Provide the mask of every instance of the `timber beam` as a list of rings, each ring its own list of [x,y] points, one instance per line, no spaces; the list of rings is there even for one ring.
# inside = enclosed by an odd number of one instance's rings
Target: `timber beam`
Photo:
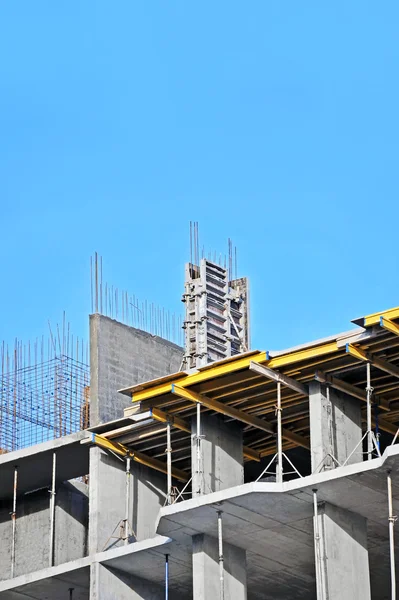
[[[399,378],[399,367],[385,360],[379,358],[362,350],[361,349],[350,344],[347,344],[346,348],[346,352],[355,358],[362,361],[368,362],[377,368],[395,377]]]
[[[172,393],[180,397],[202,405],[209,409],[237,420],[255,428],[262,430],[274,436],[276,436],[275,426],[266,420],[247,413],[229,405],[220,402],[195,392],[189,389],[184,388],[172,383]],[[283,438],[292,442],[299,446],[310,449],[310,445],[309,440],[289,430],[282,428],[282,435]]]
[[[302,395],[307,396],[309,395],[309,390],[307,385],[305,385],[290,377],[261,364],[251,361],[249,367],[250,370],[258,374],[283,385]]]
[[[167,475],[167,465],[159,460],[142,453],[129,448],[120,443],[108,439],[98,434],[92,433],[90,438],[82,441],[85,443],[91,443],[103,448],[123,457],[129,457],[134,461],[144,465]],[[188,474],[183,470],[172,467],[172,476],[179,481],[187,482],[189,478]]]
[[[340,379],[320,371],[316,371],[315,376],[316,381],[326,384],[337,390],[345,393],[359,399],[367,404],[367,393],[361,389]],[[373,403],[377,404],[383,410],[388,411],[390,410],[389,403],[383,398],[377,395],[373,395]]]

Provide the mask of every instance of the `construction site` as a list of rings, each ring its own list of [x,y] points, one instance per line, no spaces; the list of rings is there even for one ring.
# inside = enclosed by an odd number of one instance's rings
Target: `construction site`
[[[238,274],[236,251],[229,239],[226,259],[200,251],[197,223],[190,224],[190,252],[176,297],[182,299],[182,315],[170,315],[157,305],[142,301],[103,282],[102,259],[96,253],[91,262],[91,309],[88,341],[74,337],[66,318],[45,337],[26,344],[16,341],[14,347],[1,346],[0,455],[0,600],[396,600],[396,524],[399,501],[399,306],[354,319],[346,332],[287,349],[252,348],[249,278]]]

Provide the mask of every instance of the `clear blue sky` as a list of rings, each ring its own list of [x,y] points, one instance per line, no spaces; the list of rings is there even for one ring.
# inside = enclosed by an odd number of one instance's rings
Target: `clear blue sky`
[[[0,3],[0,135],[1,253],[0,338],[12,343],[15,336],[26,340],[47,332],[47,319],[57,322],[65,309],[75,335],[86,335],[89,306],[89,257],[95,249],[103,255],[109,282],[173,310],[180,310],[190,220],[200,220],[201,241],[209,248],[224,252],[229,235],[238,247],[240,274],[251,277],[253,346],[266,349],[281,348],[350,328],[352,318],[399,304],[398,255],[398,209],[399,3],[394,1],[250,1],[94,1],[21,0]]]

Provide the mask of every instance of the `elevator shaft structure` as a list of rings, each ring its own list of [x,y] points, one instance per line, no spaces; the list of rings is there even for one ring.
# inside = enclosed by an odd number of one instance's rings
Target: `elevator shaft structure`
[[[247,278],[240,278],[229,281],[229,270],[215,263],[203,258],[198,266],[191,263],[186,263],[185,276],[185,291],[182,299],[185,304],[185,319],[183,327],[185,332],[185,353],[183,361],[183,368],[188,369],[201,367],[213,362],[227,358],[249,350],[250,343],[249,326],[249,290]]]

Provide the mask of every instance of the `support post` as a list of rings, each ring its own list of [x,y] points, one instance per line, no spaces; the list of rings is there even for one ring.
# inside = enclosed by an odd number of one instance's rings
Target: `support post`
[[[169,421],[167,424],[167,446],[166,450],[167,456],[167,504],[171,505],[172,501],[172,458],[171,435],[171,424]]]
[[[124,543],[126,546],[129,542],[129,520],[130,498],[130,489],[131,485],[130,481],[131,477],[131,459],[128,455],[126,458],[126,472],[125,495],[125,507],[124,530]]]
[[[54,565],[54,542],[55,520],[55,498],[56,490],[55,492],[56,480],[56,452],[53,452],[52,473],[52,481],[50,493],[50,528],[49,551],[49,565],[50,567]]]
[[[282,419],[281,396],[281,382],[277,382],[277,404],[276,408],[277,416],[277,460],[276,479],[277,483],[283,483],[283,461],[282,438]]]
[[[366,389],[367,395],[367,454],[368,460],[372,459],[373,446],[372,431],[372,425],[371,421],[372,415],[372,402],[371,404],[373,388],[371,386],[371,365],[368,361],[366,366],[367,372],[367,385]]]
[[[165,556],[165,600],[168,600],[169,596],[169,556],[167,553]]]
[[[16,536],[16,516],[17,494],[18,470],[15,466],[14,473],[13,496],[13,507],[11,515],[12,523],[12,532],[11,555],[11,578],[15,577],[14,576],[15,566],[15,558]]]
[[[220,594],[220,600],[224,600],[224,565],[223,546],[222,523],[222,512],[219,510],[217,514],[218,518],[218,548],[219,570]]]
[[[390,472],[389,470],[387,476],[388,500],[388,509],[389,513],[388,517],[389,525],[390,558],[391,587],[391,599],[396,600],[396,580],[395,557],[394,534],[394,525],[397,518],[393,515],[392,496],[392,484]]]
[[[317,598],[319,600],[325,600],[326,596],[325,583],[325,574],[323,562],[323,557],[321,547],[321,539],[319,529],[318,516],[318,512],[317,489],[313,489],[313,494],[314,520],[314,530],[315,552],[316,574]]]
[[[203,492],[201,484],[201,405],[197,402],[197,409],[196,413],[197,419],[196,442],[196,450],[197,448],[196,457],[196,462],[197,478],[198,486],[197,495],[201,495]]]

